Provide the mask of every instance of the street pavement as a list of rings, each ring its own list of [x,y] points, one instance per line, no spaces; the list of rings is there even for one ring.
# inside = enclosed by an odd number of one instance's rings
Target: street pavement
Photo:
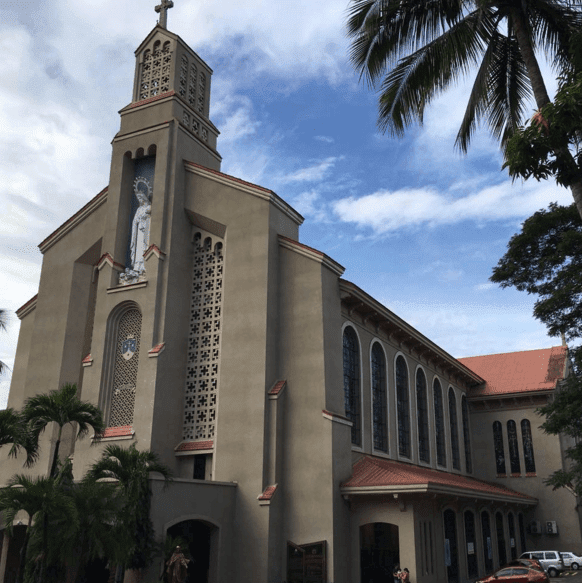
[[[554,578],[549,578],[552,583],[556,582],[567,583],[582,583],[582,569],[577,571],[567,571],[563,573],[560,577]]]

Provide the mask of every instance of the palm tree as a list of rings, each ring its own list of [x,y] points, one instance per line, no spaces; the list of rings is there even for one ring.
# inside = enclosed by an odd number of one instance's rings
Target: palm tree
[[[82,401],[77,397],[77,388],[75,384],[65,384],[58,390],[52,391],[47,394],[40,394],[26,400],[23,411],[24,418],[29,423],[35,436],[40,435],[49,423],[53,422],[57,424],[59,428],[52,461],[50,468],[49,476],[54,477],[57,472],[59,448],[63,429],[67,424],[76,423],[77,427],[76,439],[83,438],[89,431],[90,426],[97,434],[103,432],[104,426],[102,414],[99,408],[90,403]]]
[[[48,523],[51,517],[59,516],[69,524],[74,525],[78,521],[77,513],[73,501],[63,490],[54,478],[40,477],[32,478],[25,475],[15,475],[10,480],[7,487],[0,490],[0,509],[4,514],[4,519],[8,533],[12,535],[14,519],[19,512],[24,511],[28,516],[28,522],[24,542],[21,551],[20,562],[17,577],[17,582],[22,583],[24,575],[24,569],[31,529],[33,519],[41,528],[42,548],[41,557],[41,581],[48,543]]]
[[[0,309],[0,330],[2,331],[6,331],[7,329],[7,325],[8,315],[6,310],[4,309]],[[0,374],[2,374],[7,366],[1,361],[0,362]]]
[[[20,450],[24,449],[27,455],[25,463],[26,468],[30,466],[35,462],[38,457],[38,441],[24,418],[23,415],[11,408],[0,410],[0,447],[9,444],[13,444],[9,452],[9,456],[16,457]]]
[[[102,458],[95,463],[86,475],[87,479],[95,481],[106,479],[111,480],[116,480],[125,500],[124,510],[120,515],[120,522],[126,530],[132,543],[123,562],[125,568],[136,570],[143,569],[151,562],[155,549],[154,531],[150,516],[151,494],[149,479],[151,473],[160,474],[164,479],[164,487],[172,481],[172,474],[169,468],[161,463],[157,454],[150,451],[139,451],[133,443],[130,448],[124,448],[118,445],[109,445],[105,448]]]
[[[379,104],[379,127],[399,136],[415,121],[422,122],[425,107],[430,101],[462,76],[477,68],[465,115],[456,138],[456,144],[463,152],[467,151],[472,134],[481,119],[488,124],[492,133],[503,145],[523,121],[527,101],[533,95],[539,110],[550,101],[535,53],[541,50],[551,59],[559,72],[567,71],[570,61],[568,50],[571,34],[582,25],[581,3],[568,0],[352,0],[347,31],[352,38],[351,59],[357,69],[373,86],[381,80]],[[582,180],[580,176],[569,185],[582,217]],[[557,154],[571,157],[566,145]]]

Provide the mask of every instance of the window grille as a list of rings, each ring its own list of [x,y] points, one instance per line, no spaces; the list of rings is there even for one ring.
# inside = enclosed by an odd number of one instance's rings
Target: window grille
[[[518,517],[518,523],[520,538],[520,542],[521,546],[520,551],[521,553],[526,552],[527,548],[526,547],[526,538],[524,518],[523,514],[519,512]]]
[[[131,426],[133,422],[139,355],[142,317],[140,311],[136,308],[131,308],[123,313],[118,324],[115,354],[115,361],[112,392],[108,426],[113,427]],[[124,344],[128,340],[135,341],[135,346],[133,354],[129,359],[125,353]]]
[[[449,410],[450,432],[451,443],[452,465],[454,469],[460,470],[460,455],[459,446],[458,425],[457,416],[456,399],[454,391],[450,386],[448,395],[449,401]]]
[[[193,63],[190,68],[190,72],[188,82],[188,102],[190,106],[194,109],[196,105],[196,97],[197,75],[197,68]]]
[[[184,98],[186,98],[186,91],[188,76],[188,65],[189,65],[187,57],[183,55],[181,59],[180,67],[179,84],[179,95]]]
[[[185,393],[185,407],[183,433],[183,440],[204,440],[211,439],[215,436],[216,422],[222,314],[223,273],[224,263],[221,242],[213,246],[210,236],[202,241],[201,233],[196,233],[194,241],[194,260],[189,331],[188,358]]]
[[[521,422],[522,439],[523,443],[524,461],[525,469],[526,473],[535,473],[536,471],[532,438],[530,421],[524,418]]]
[[[399,455],[410,458],[410,415],[408,377],[408,371],[406,363],[403,356],[399,355],[396,360],[396,385],[397,407],[398,425]]]
[[[464,441],[465,467],[467,473],[472,473],[472,463],[471,448],[470,439],[469,422],[468,407],[466,398],[463,394],[461,401],[462,409],[463,437]]]
[[[446,466],[446,448],[445,435],[444,416],[442,390],[439,380],[435,378],[433,385],[434,410],[435,418],[435,431],[437,455],[437,464],[444,467]]]
[[[360,383],[359,360],[359,353],[358,340],[355,331],[350,327],[346,327],[344,331],[343,340],[343,357],[344,391],[345,415],[353,424],[351,430],[351,440],[353,445],[361,446],[360,404]]]
[[[517,559],[516,537],[514,515],[510,512],[508,515],[508,525],[510,541],[510,555],[512,560]]]
[[[493,570],[493,558],[492,547],[491,526],[489,513],[486,511],[481,511],[481,520],[482,538],[484,562],[485,566],[485,571],[489,572]]]
[[[168,92],[170,88],[170,78],[172,54],[170,51],[170,41],[165,42],[162,49],[158,40],[154,46],[153,51],[149,50],[145,50],[141,71],[141,75],[139,87],[139,100],[144,100],[162,93]]]
[[[382,348],[377,341],[372,348],[372,357],[371,361],[372,377],[373,413],[373,425],[374,449],[387,453],[388,449],[387,423],[386,372],[385,356]]]
[[[476,578],[478,575],[478,562],[476,546],[475,521],[475,517],[472,511],[467,510],[464,514],[465,537],[467,548],[467,560],[468,574],[469,578]]]
[[[429,433],[428,410],[426,382],[426,378],[422,370],[418,368],[416,376],[417,417],[418,423],[418,437],[419,457],[420,461],[430,463]]]
[[[521,474],[518,446],[517,430],[515,421],[509,420],[507,423],[508,441],[511,472],[511,474]]]
[[[500,511],[495,514],[498,551],[499,563],[500,565],[504,565],[507,561],[506,547],[504,530],[503,521],[503,517]]]
[[[493,424],[493,431],[494,445],[496,465],[497,475],[506,475],[506,469],[504,448],[501,422],[495,421]]]
[[[202,71],[199,75],[198,92],[198,112],[204,116],[205,98],[206,76]]]

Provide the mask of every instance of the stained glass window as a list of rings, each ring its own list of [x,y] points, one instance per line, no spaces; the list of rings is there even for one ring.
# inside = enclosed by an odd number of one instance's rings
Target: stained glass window
[[[459,446],[458,423],[457,416],[456,399],[454,391],[450,386],[448,395],[449,401],[449,410],[450,432],[451,443],[452,463],[454,469],[460,470],[460,455]]]
[[[488,572],[492,571],[493,567],[493,558],[492,547],[491,528],[490,517],[488,511],[481,511],[481,520],[482,538],[484,562],[485,566],[485,571]]]
[[[372,382],[373,412],[373,427],[374,449],[387,453],[388,449],[387,423],[386,372],[386,365],[384,352],[380,344],[377,342],[373,345],[371,362]]]
[[[343,340],[343,356],[344,390],[345,416],[353,423],[351,430],[352,445],[361,446],[360,413],[360,386],[359,353],[358,340],[355,331],[350,327],[346,327],[344,331]]]
[[[429,433],[428,416],[428,409],[426,383],[426,378],[422,370],[418,368],[416,376],[417,420],[418,418],[418,437],[419,457],[420,461],[430,463]]]
[[[409,400],[408,371],[406,363],[403,356],[399,355],[396,360],[396,388],[397,404],[399,455],[410,458],[410,421]]]
[[[521,474],[518,446],[517,430],[515,421],[509,420],[507,423],[508,440],[510,461],[511,473],[514,474]]]
[[[437,463],[441,466],[446,466],[446,449],[445,434],[444,415],[442,391],[440,383],[438,379],[435,379],[433,385],[434,412],[435,416],[436,450],[437,448]]]
[[[496,465],[497,475],[506,475],[506,469],[504,448],[501,422],[495,421],[493,424],[493,432],[494,446]]]
[[[466,473],[472,473],[472,465],[471,448],[470,441],[469,422],[468,407],[466,398],[463,394],[462,399],[462,411],[463,433],[464,443],[465,459]]]
[[[528,473],[535,473],[536,471],[532,438],[530,421],[524,418],[521,422],[521,426],[523,445],[524,457],[525,471]]]

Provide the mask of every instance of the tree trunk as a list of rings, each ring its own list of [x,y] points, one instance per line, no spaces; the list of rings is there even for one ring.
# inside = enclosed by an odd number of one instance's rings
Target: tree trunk
[[[530,37],[528,33],[524,16],[522,10],[516,9],[512,15],[512,23],[515,34],[522,57],[525,63],[537,106],[539,110],[550,102],[550,100],[541,72],[539,65],[534,52]],[[576,206],[582,219],[582,176],[579,171],[578,176],[572,183],[568,185],[571,190]],[[575,161],[566,143],[560,148],[553,152],[555,156],[578,166]]]
[[[60,445],[62,432],[62,428],[63,427],[59,426],[58,438],[55,444],[55,448],[52,462],[49,477],[55,477],[59,452]]]
[[[23,544],[20,555],[20,562],[17,573],[17,583],[23,583],[24,577],[24,573],[26,557],[28,544],[30,535],[30,531],[32,520],[32,516],[29,516],[29,519],[27,527]]]

